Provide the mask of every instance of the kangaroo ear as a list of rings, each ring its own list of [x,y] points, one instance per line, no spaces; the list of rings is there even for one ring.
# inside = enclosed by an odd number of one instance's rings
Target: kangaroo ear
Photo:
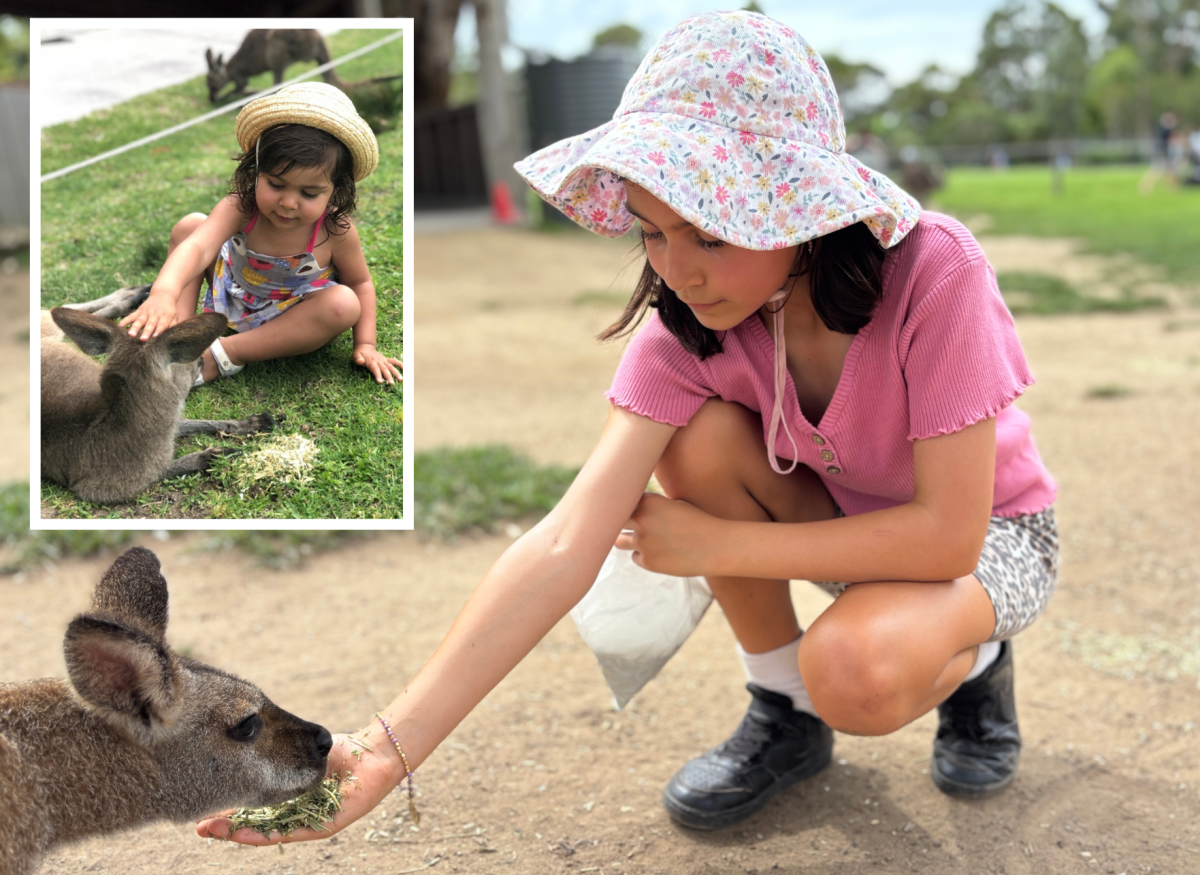
[[[175,657],[163,643],[111,619],[93,615],[79,615],[68,627],[64,643],[64,650],[69,679],[78,696],[104,719],[126,729],[145,742],[152,742],[176,722],[180,705],[182,681],[177,670]]]
[[[124,331],[114,323],[77,309],[58,307],[51,311],[52,319],[66,335],[72,339],[84,353],[93,356],[101,355],[109,351],[115,343],[125,338]]]
[[[205,56],[208,67],[211,71],[214,67],[214,61],[212,52],[210,48],[206,48]]]
[[[110,616],[125,625],[138,629],[160,643],[164,640],[168,617],[168,595],[167,584],[160,571],[160,563],[154,553],[142,547],[134,547],[118,558],[106,572],[97,586],[92,601],[92,613]]]
[[[204,313],[191,318],[170,328],[151,342],[154,346],[155,353],[171,363],[181,363],[195,361],[218,338],[223,334],[228,325],[226,317],[217,313]]]

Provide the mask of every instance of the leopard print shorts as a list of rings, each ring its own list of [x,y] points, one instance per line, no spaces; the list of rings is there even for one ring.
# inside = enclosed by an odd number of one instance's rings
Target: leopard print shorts
[[[991,516],[980,559],[974,573],[985,589],[995,610],[996,624],[990,640],[998,641],[1010,638],[1030,625],[1044,610],[1055,588],[1059,556],[1057,527],[1052,507],[1037,513],[1012,517]],[[836,597],[848,587],[846,583],[814,582],[816,586]]]

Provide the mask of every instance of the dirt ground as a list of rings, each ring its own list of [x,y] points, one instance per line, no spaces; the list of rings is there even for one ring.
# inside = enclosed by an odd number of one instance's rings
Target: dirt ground
[[[1015,641],[1018,705],[1026,747],[1014,785],[994,799],[966,804],[940,794],[927,776],[934,717],[930,714],[886,739],[838,736],[834,766],[779,795],[765,810],[739,827],[707,836],[675,828],[658,803],[662,786],[683,762],[725,737],[740,719],[748,699],[729,629],[715,606],[671,664],[622,713],[613,713],[599,670],[568,620],[557,627],[418,771],[422,826],[410,826],[399,793],[337,839],[278,850],[245,848],[197,839],[189,825],[160,825],[59,849],[46,860],[45,873],[378,873],[675,873],[860,872],[1195,875],[1200,871],[1200,532],[1200,311],[1181,307],[1170,312],[1021,319],[1017,326],[1040,382],[1019,403],[1032,414],[1037,443],[1059,483],[1063,562],[1058,592],[1045,616]],[[491,230],[421,236],[417,243],[415,410],[418,447],[504,441],[542,460],[578,464],[586,455],[606,415],[603,397],[621,346],[598,347],[589,338],[615,314],[634,277],[613,278],[628,259],[628,246],[579,236]],[[313,558],[297,571],[265,571],[241,556],[201,552],[202,535],[143,541],[161,556],[172,593],[170,638],[178,649],[254,680],[281,706],[338,731],[360,727],[421,667],[482,575],[510,541],[492,536],[444,546],[398,532]],[[63,675],[60,636],[111,558],[64,562],[0,581],[0,679]],[[1105,260],[1077,256],[1068,243],[986,239],[997,269],[1038,269],[1079,277],[1105,273]],[[812,586],[793,583],[801,619],[807,623],[828,603]],[[17,415],[5,384],[3,422]]]

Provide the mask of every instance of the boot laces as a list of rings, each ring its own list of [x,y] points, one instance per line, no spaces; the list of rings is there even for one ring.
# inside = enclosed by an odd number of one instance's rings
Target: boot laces
[[[721,746],[721,753],[739,761],[749,761],[760,755],[763,751],[775,738],[775,734],[772,730],[771,724],[753,714],[747,714],[738,728]]]

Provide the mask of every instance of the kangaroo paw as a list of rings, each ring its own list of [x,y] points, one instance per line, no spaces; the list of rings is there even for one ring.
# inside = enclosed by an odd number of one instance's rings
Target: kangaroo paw
[[[200,452],[206,468],[217,458],[231,458],[242,455],[242,450],[230,447],[212,447]]]
[[[265,411],[247,418],[244,422],[249,432],[264,432],[271,431],[284,422],[286,418],[285,414],[272,415],[271,413]]]
[[[142,286],[122,288],[108,295],[90,301],[63,305],[69,308],[91,313],[102,318],[118,318],[130,314],[147,299],[151,286],[147,284]]]

